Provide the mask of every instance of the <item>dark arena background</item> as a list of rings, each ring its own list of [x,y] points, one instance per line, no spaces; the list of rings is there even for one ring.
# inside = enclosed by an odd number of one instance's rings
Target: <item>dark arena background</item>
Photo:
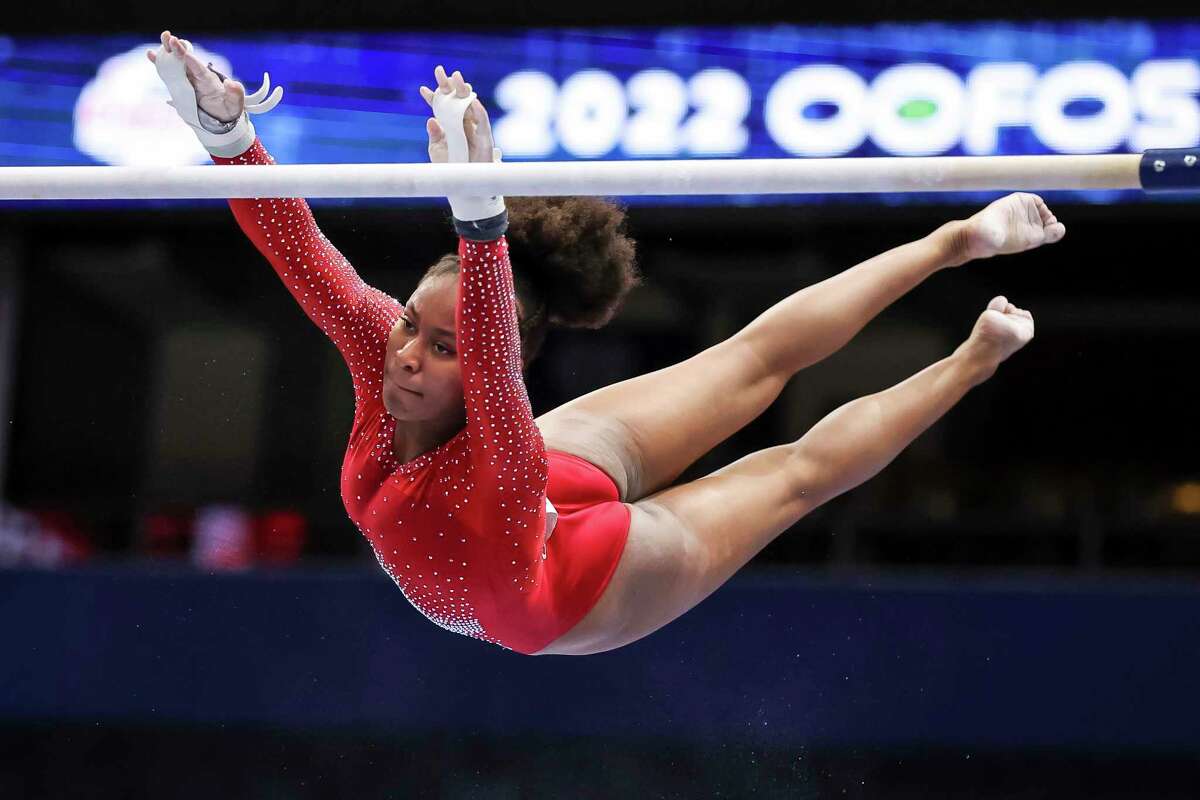
[[[750,452],[794,440],[843,402],[884,389],[952,351],[992,295],[1003,294],[1035,314],[1038,336],[874,478],[802,519],[697,608],[648,637],[603,655],[530,658],[435,628],[405,601],[345,514],[337,482],[354,400],[338,351],[307,321],[220,201],[0,202],[0,798],[692,798],[1188,798],[1200,795],[1200,433],[1194,373],[1200,346],[1199,199],[1148,200],[1129,192],[1046,192],[1068,235],[1060,244],[939,273],[891,307],[834,357],[801,372],[765,414],[696,463],[680,480],[696,480]],[[153,132],[134,74],[157,81],[141,53],[165,27],[229,58],[251,89],[264,70],[291,94],[254,124],[282,164],[425,160],[419,85],[438,62],[469,72],[501,135],[494,88],[504,80],[540,80],[580,114],[543,122],[543,143],[506,147],[506,159],[963,155],[1125,152],[1200,145],[1200,13],[1164,2],[1053,4],[681,2],[427,4],[305,1],[175,7],[149,2],[76,4],[55,0],[28,5],[0,33],[0,166],[187,163],[190,132],[170,114],[177,140]],[[635,199],[627,207],[644,282],[605,329],[553,332],[526,379],[535,414],[624,378],[672,365],[731,335],[783,296],[981,208],[996,194]],[[831,78],[876,86],[883,71],[902,63],[960,77],[969,107],[941,143],[910,142],[877,121],[817,154],[770,116],[768,99],[793,63],[830,63]],[[444,201],[314,201],[317,223],[369,283],[403,300],[427,265],[455,246]],[[635,74],[655,68],[684,81],[709,68],[746,94],[745,138],[721,139],[699,124],[664,145],[631,134]],[[1024,64],[1034,93],[1068,62],[1062,106],[1016,120],[1012,97],[987,95],[983,63]],[[827,97],[803,112],[814,125],[849,113]],[[950,106],[912,101],[901,115],[950,115]],[[681,115],[708,109],[695,93]]]

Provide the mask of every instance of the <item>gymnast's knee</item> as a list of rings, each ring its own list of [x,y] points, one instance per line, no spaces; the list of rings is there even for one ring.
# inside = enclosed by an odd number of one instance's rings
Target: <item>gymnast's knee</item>
[[[802,440],[784,446],[786,454],[785,467],[783,471],[784,478],[787,482],[785,501],[790,509],[791,515],[798,519],[814,510],[841,492],[830,486],[830,474],[803,444]]]

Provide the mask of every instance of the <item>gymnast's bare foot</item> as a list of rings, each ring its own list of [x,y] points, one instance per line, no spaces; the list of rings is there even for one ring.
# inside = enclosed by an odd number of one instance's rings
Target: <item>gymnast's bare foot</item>
[[[1003,296],[997,296],[990,301],[987,308],[979,317],[968,339],[958,349],[957,354],[969,360],[978,368],[981,381],[994,373],[999,364],[1031,341],[1034,336],[1034,322],[1031,312],[1014,305]]]
[[[1066,232],[1065,226],[1055,217],[1042,198],[1034,194],[1018,192],[995,201],[964,222],[955,223],[952,265],[956,266],[971,260],[1020,252],[1062,240]]]

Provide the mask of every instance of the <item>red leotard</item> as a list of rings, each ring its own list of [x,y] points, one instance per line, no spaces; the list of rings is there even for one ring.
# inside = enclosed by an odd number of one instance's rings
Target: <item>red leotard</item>
[[[399,463],[392,451],[396,420],[382,407],[381,385],[387,339],[402,310],[400,302],[365,284],[342,254],[323,236],[303,199],[229,200],[238,224],[269,262],[306,313],[337,346],[351,371],[356,409],[341,476],[341,495],[351,519],[368,540],[381,564],[413,605],[439,626],[523,653],[535,653],[566,633],[597,603],[617,566],[628,534],[630,515],[610,477],[583,458],[545,448],[522,380],[515,297],[506,239],[484,242],[459,241],[460,284],[456,314],[457,342],[466,409],[467,426],[445,443],[407,463]],[[213,157],[217,164],[273,164],[259,140],[236,158]],[[547,497],[559,513],[550,537],[545,537]]]

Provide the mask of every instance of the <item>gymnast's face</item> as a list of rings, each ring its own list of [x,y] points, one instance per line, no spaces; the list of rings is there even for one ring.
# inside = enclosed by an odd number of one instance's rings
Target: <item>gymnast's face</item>
[[[450,274],[425,280],[415,290],[389,336],[384,371],[382,398],[387,412],[400,421],[444,423],[463,416],[463,394],[456,342],[455,321],[458,275]]]

